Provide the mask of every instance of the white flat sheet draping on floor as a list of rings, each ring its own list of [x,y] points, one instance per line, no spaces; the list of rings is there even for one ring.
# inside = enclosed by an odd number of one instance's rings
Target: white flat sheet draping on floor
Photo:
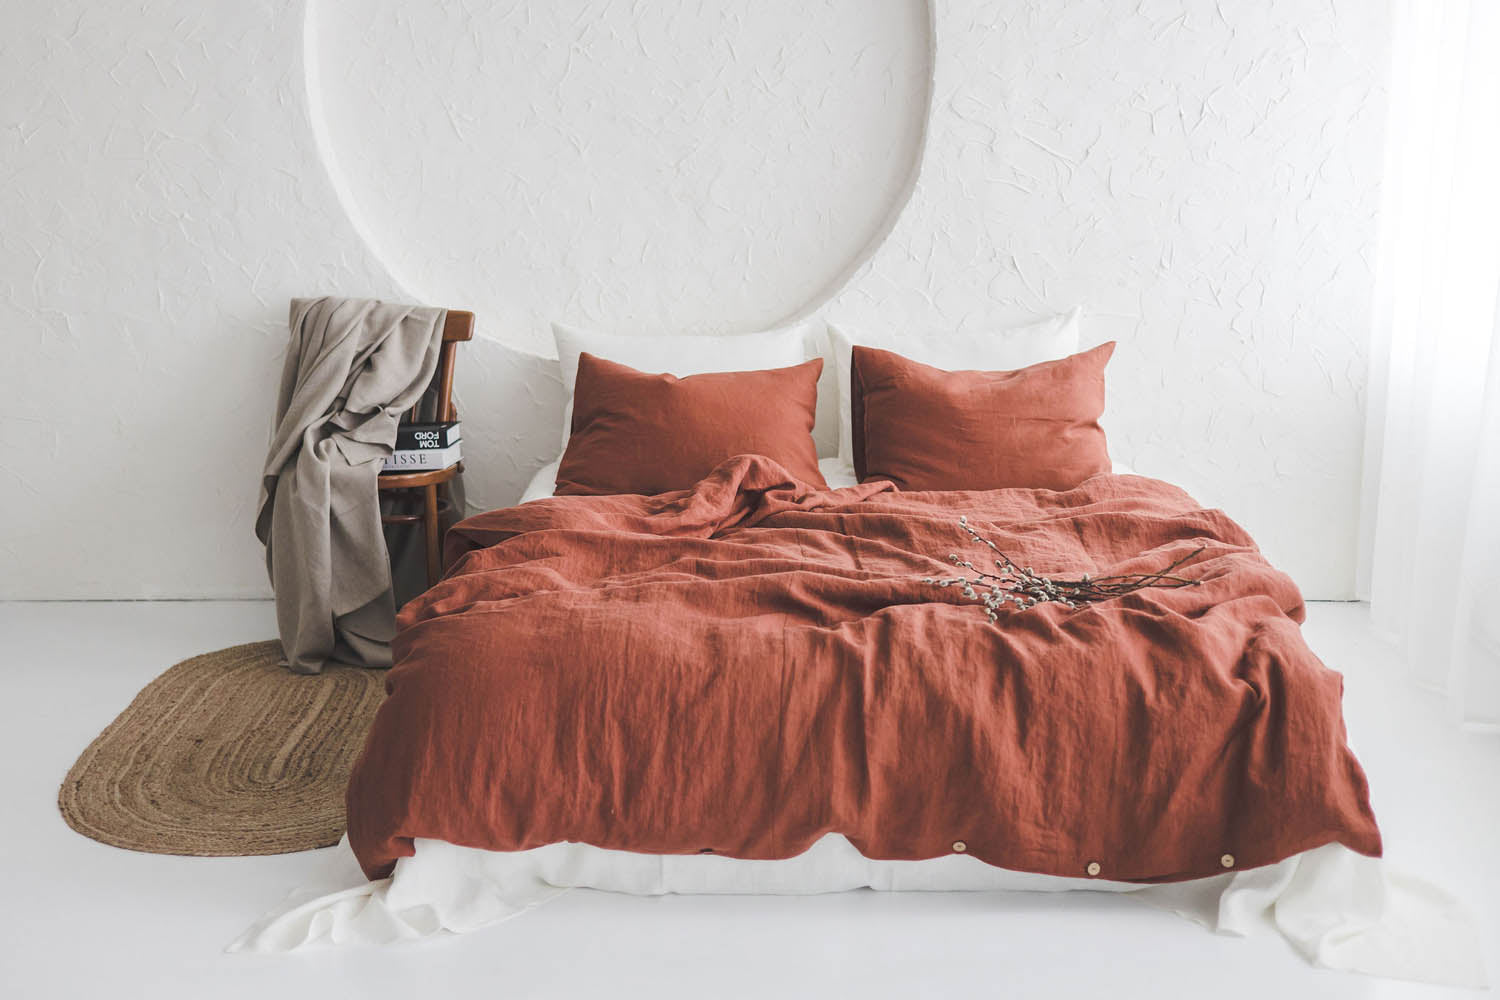
[[[508,919],[577,886],[646,896],[672,893],[805,895],[865,888],[905,891],[1098,891],[1128,893],[1135,899],[1184,915],[1218,932],[1245,936],[1268,919],[1313,965],[1458,986],[1483,986],[1487,982],[1473,922],[1452,898],[1419,880],[1388,872],[1385,865],[1333,843],[1264,868],[1169,885],[1153,886],[1012,872],[960,855],[917,861],[878,861],[865,858],[842,836],[829,833],[799,857],[776,861],[749,861],[710,855],[644,855],[564,842],[521,852],[496,852],[419,839],[414,856],[400,860],[391,878],[365,882],[345,841],[331,859],[332,875],[348,887],[322,895],[301,889],[229,946],[231,951],[282,952],[329,945],[370,945],[425,938],[445,931],[462,933]]]

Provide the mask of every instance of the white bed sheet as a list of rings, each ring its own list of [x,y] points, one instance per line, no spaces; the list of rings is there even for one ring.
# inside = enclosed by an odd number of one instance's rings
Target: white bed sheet
[[[329,858],[330,870],[321,887],[299,890],[230,945],[228,950],[271,953],[332,946],[375,945],[418,940],[445,932],[464,933],[514,917],[575,887],[649,896],[672,893],[805,895],[865,888],[894,891],[1113,891],[1190,918],[1219,933],[1246,935],[1269,921],[1309,962],[1323,967],[1460,986],[1484,986],[1486,978],[1473,922],[1449,895],[1419,880],[1392,874],[1384,864],[1332,843],[1267,867],[1169,885],[1144,886],[1100,880],[1037,875],[996,868],[962,854],[917,861],[876,861],[865,858],[842,836],[829,833],[799,857],[777,861],[742,860],[708,855],[644,855],[564,842],[521,852],[496,852],[419,838],[412,857],[400,860],[391,878],[365,881],[345,840]]]
[[[537,470],[518,503],[524,503],[554,495],[557,474],[561,458]],[[830,488],[840,488],[857,485],[858,481],[852,468],[836,457],[819,459],[819,468]],[[1113,474],[1132,474],[1133,470],[1121,463],[1115,462],[1112,468]]]

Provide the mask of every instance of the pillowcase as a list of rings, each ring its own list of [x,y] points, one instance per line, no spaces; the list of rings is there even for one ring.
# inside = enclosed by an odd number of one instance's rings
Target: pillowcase
[[[843,396],[850,396],[852,351],[855,344],[895,352],[913,361],[949,370],[1012,370],[1047,361],[1057,360],[1076,353],[1079,348],[1081,309],[1076,307],[1070,311],[1039,322],[996,331],[924,335],[905,333],[861,333],[854,336],[830,325],[829,333],[838,390]],[[847,399],[839,407],[839,434],[838,455],[848,466],[854,463],[852,412]]]
[[[552,326],[566,398],[560,446],[565,448],[571,431],[579,358],[584,352],[646,372],[669,373],[680,377],[712,372],[731,372],[785,368],[822,356],[825,336],[822,324],[806,323],[764,332],[726,335],[694,335],[616,334],[593,332],[554,322]],[[820,398],[826,399],[828,425],[833,427],[838,397],[829,370]]]
[[[559,466],[556,495],[653,494],[690,488],[730,456],[755,452],[772,458],[805,483],[826,490],[811,435],[816,413],[817,383],[824,364],[821,358],[781,369],[692,375],[648,374],[585,352],[579,356],[572,432]]]
[[[1069,490],[1094,475],[1111,471],[1105,436],[1098,422],[1105,405],[1104,369],[1116,346],[1112,341],[1085,352],[1013,371],[944,371],[886,351],[863,347],[853,348],[851,399],[854,428],[854,465],[860,482],[889,478],[902,490],[985,490],[1015,487]]]

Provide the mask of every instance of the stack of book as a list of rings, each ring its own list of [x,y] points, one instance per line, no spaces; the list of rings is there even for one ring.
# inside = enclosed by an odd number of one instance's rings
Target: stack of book
[[[394,453],[384,461],[381,472],[410,472],[443,470],[460,462],[460,423],[456,421],[433,423],[402,423],[398,428]]]

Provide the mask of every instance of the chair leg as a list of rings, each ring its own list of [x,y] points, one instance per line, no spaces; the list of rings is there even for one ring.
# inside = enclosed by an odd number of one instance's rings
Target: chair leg
[[[425,530],[425,550],[427,562],[427,581],[430,588],[441,578],[440,524],[439,519],[438,488],[435,483],[424,488],[425,498],[424,526]]]

